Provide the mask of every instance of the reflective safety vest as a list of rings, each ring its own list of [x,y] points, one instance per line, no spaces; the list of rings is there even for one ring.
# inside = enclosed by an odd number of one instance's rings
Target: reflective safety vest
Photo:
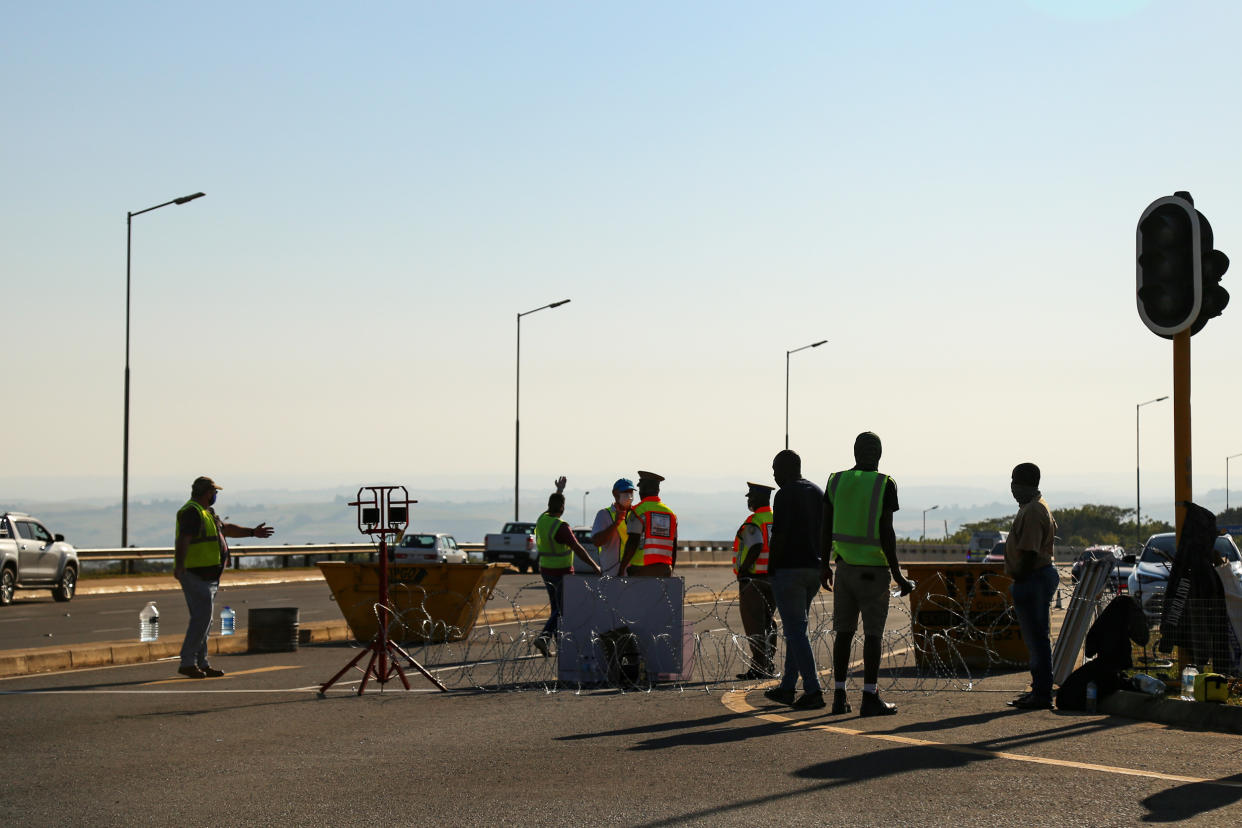
[[[833,507],[832,548],[832,559],[841,559],[852,565],[867,566],[887,566],[887,561],[883,552],[879,534],[883,495],[889,480],[887,476],[875,471],[850,470],[834,473],[828,481],[827,496]]]
[[[184,565],[188,568],[218,566],[221,562],[221,552],[217,526],[211,511],[192,499],[178,511],[176,537],[181,535],[180,516],[190,509],[198,510],[200,518],[199,534],[189,543]]]
[[[628,528],[624,519],[616,526],[619,545],[620,553],[624,554],[625,547],[628,536]],[[606,509],[613,522],[616,522],[618,511],[615,503]]]
[[[561,518],[553,516],[546,512],[538,517],[535,528],[535,538],[539,561],[541,568],[560,569],[572,568],[573,552],[570,546],[556,541],[555,537],[561,525],[565,523]]]
[[[641,500],[632,513],[641,520],[643,525],[643,533],[642,544],[636,552],[629,565],[634,566],[644,566],[662,563],[672,565],[675,542],[677,535],[677,519],[672,510],[660,501],[658,496],[652,496]]]
[[[754,525],[760,528],[762,536],[762,545],[761,550],[753,563],[753,569],[747,574],[760,575],[766,575],[768,571],[768,564],[770,545],[770,533],[773,516],[771,506],[763,506],[752,513],[742,525],[735,536],[733,547],[733,571],[737,576],[739,562],[744,559],[749,550],[741,548],[741,532],[748,525]]]

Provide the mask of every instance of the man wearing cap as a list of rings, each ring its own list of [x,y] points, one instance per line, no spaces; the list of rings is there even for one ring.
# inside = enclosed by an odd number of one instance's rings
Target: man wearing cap
[[[626,519],[627,540],[623,550],[620,571],[621,576],[667,577],[671,575],[676,562],[677,518],[671,509],[661,501],[659,496],[660,484],[665,478],[655,473],[640,470],[638,488],[640,500]]]
[[[832,551],[821,564],[821,583],[826,590],[833,591],[834,671],[835,687],[832,714],[840,714],[851,711],[845,695],[852,641],[861,615],[864,635],[863,642],[864,681],[859,716],[895,715],[897,706],[881,701],[877,686],[882,653],[883,635],[888,613],[890,574],[904,596],[913,591],[913,584],[902,575],[897,560],[893,515],[899,508],[896,483],[877,469],[883,448],[879,437],[870,431],[857,436],[854,446],[855,467],[831,475],[826,485],[823,506],[823,544]],[[836,562],[835,577],[829,561]]]
[[[220,487],[209,477],[198,477],[192,484],[191,499],[177,512],[174,554],[174,575],[180,583],[189,611],[189,621],[180,654],[179,673],[191,678],[219,677],[224,672],[211,666],[208,660],[208,636],[213,617],[214,601],[220,578],[229,558],[226,537],[270,537],[274,530],[262,523],[252,528],[243,527],[221,521],[213,508]]]
[[[627,539],[626,518],[633,505],[634,495],[636,490],[632,481],[626,477],[616,480],[612,488],[614,504],[597,512],[592,529],[592,542],[600,549],[600,564],[603,574],[615,576],[618,572],[621,552],[624,548]]]
[[[768,564],[770,545],[770,533],[773,516],[770,501],[773,487],[748,481],[747,505],[751,512],[736,534],[733,546],[733,568],[738,581],[739,609],[744,630],[751,649],[752,665],[746,672],[738,674],[738,679],[749,680],[772,677],[774,673],[774,657],[777,631],[774,622],[775,604],[771,586],[768,579]]]
[[[1011,477],[1011,493],[1019,505],[1005,548],[1005,571],[1013,580],[1011,594],[1023,641],[1028,648],[1032,690],[1006,703],[1013,707],[1026,710],[1050,708],[1052,703],[1052,660],[1050,636],[1050,604],[1060,581],[1053,562],[1056,523],[1039,490],[1041,471],[1035,464],[1027,462],[1014,467]]]

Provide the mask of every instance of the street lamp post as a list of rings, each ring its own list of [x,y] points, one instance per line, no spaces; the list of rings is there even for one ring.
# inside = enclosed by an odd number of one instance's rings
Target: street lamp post
[[[1229,490],[1230,486],[1229,481],[1229,462],[1233,459],[1242,456],[1242,453],[1238,454],[1232,455],[1226,458],[1226,513],[1229,509]]]
[[[817,342],[794,349],[786,351],[785,415],[785,448],[789,449],[789,412],[790,358],[791,354],[810,348],[815,348],[827,342],[827,340],[822,340]]]
[[[1139,414],[1141,407],[1169,399],[1166,395],[1136,405],[1136,546],[1141,548],[1142,544],[1141,531],[1141,508],[1140,467]]]
[[[590,491],[584,491],[583,497],[582,508],[582,512],[583,516],[582,521],[582,525],[586,527],[586,505],[585,507],[586,498],[590,493]]]
[[[933,505],[933,506],[923,510],[922,514],[923,522],[922,541],[926,541],[926,516],[927,512],[938,509],[940,507],[937,505]],[[947,527],[946,529],[946,535],[947,533]]]
[[[132,237],[132,217],[171,205],[180,205],[204,196],[202,192],[185,196],[135,212],[127,212],[126,302],[125,313],[126,335],[125,346],[123,452],[123,474],[121,547],[128,547],[128,480],[129,458],[130,383],[130,320]]]
[[[514,497],[514,521],[519,520],[518,481],[520,461],[520,326],[522,317],[546,309],[558,307],[572,300],[565,299],[539,307],[529,311],[516,314],[517,330],[515,400],[515,474]]]

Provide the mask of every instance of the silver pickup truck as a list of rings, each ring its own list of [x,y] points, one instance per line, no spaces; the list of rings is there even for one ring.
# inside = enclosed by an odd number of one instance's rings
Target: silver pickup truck
[[[7,606],[13,602],[16,589],[50,589],[55,600],[64,602],[72,599],[76,591],[79,564],[76,549],[65,541],[62,534],[52,535],[39,520],[21,512],[6,512],[0,516],[0,606]]]
[[[491,563],[501,561],[512,563],[522,574],[530,570],[539,573],[538,556],[534,536],[535,524],[528,522],[511,522],[504,525],[501,533],[489,533],[484,538],[484,557],[486,562]]]

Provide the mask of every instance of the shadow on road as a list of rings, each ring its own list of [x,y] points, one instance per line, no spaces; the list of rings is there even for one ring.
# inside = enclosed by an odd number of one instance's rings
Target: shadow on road
[[[1171,788],[1152,795],[1144,799],[1141,804],[1149,810],[1142,818],[1142,822],[1177,822],[1234,804],[1242,798],[1242,773],[1207,782],[1190,783]]]

